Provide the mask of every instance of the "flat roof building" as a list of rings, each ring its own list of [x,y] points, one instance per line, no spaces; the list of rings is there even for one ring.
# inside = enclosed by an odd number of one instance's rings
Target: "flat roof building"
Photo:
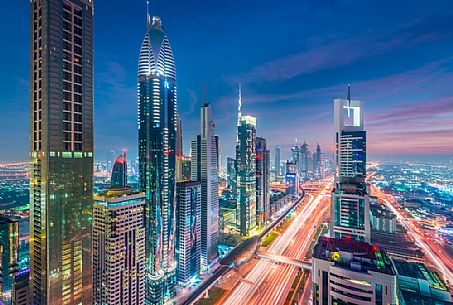
[[[349,304],[364,305],[393,304],[397,304],[397,279],[391,262],[384,252],[377,247],[364,242],[358,242],[351,238],[346,239],[320,238],[314,249],[313,256],[313,304],[318,305]]]

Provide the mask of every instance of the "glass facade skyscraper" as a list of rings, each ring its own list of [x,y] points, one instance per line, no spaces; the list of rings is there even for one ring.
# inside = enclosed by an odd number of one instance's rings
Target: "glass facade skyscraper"
[[[237,173],[237,224],[239,233],[244,236],[250,235],[256,228],[256,142],[256,118],[251,116],[242,116],[240,119],[238,129],[238,141],[236,149]]]
[[[30,158],[31,163],[30,176],[30,254],[32,298],[35,305],[50,304],[92,304],[92,248],[91,233],[93,182],[93,0],[31,0],[30,29]]]
[[[270,153],[267,147],[265,138],[257,137],[256,140],[256,194],[257,216],[257,226],[262,227],[266,224],[269,219],[270,215]]]
[[[164,300],[174,296],[174,290],[176,269],[175,252],[176,225],[175,212],[175,180],[177,121],[177,102],[176,73],[172,49],[166,35],[160,18],[155,16],[151,21],[148,15],[148,30],[142,43],[140,51],[138,71],[138,143],[140,186],[140,190],[146,193],[145,216],[146,240],[146,304],[163,304]]]
[[[179,282],[184,285],[192,278],[200,274],[201,256],[201,183],[196,181],[177,182],[176,194],[177,202],[177,231],[176,256],[178,263],[177,277]]]
[[[119,188],[126,187],[127,183],[127,165],[126,152],[121,152],[123,153],[119,156],[118,156],[113,167],[111,177],[111,187],[114,188]]]
[[[334,104],[335,148],[335,179],[334,188],[332,193],[330,233],[332,237],[338,238],[347,237],[353,238],[359,241],[363,241],[370,242],[369,199],[366,182],[366,133],[363,122],[363,101],[346,99],[335,99]]]
[[[15,285],[15,280],[17,267],[19,240],[19,231],[18,222],[2,216],[0,214],[0,304],[9,305],[13,304],[13,293]]]

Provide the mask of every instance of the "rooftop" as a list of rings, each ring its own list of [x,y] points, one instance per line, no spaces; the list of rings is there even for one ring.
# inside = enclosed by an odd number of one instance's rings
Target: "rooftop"
[[[313,257],[317,259],[326,260],[332,262],[337,266],[359,271],[366,272],[371,271],[385,273],[390,275],[394,275],[394,273],[391,262],[384,251],[380,250],[377,246],[363,242],[359,242],[349,238],[336,239],[332,238],[321,237],[315,247],[313,253]]]
[[[94,200],[99,203],[102,203],[110,205],[119,205],[145,200],[145,194],[134,191],[129,187],[122,187],[120,188],[110,188],[106,193],[94,195]]]
[[[394,260],[394,265],[396,269],[398,276],[404,276],[427,281],[432,288],[448,291],[447,287],[437,272],[430,271],[425,265],[421,263],[411,262],[399,260]]]

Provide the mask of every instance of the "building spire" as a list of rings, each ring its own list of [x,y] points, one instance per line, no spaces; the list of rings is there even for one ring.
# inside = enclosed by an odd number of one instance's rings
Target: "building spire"
[[[206,90],[204,80],[202,83],[202,105],[203,107],[206,106]]]
[[[149,0],[146,1],[147,5],[147,26],[148,32],[151,28],[151,18],[149,10]]]
[[[241,83],[239,83],[239,89],[238,106],[238,120],[237,124],[239,127],[240,123],[240,120],[242,115],[241,115],[242,99],[242,92]]]
[[[351,113],[350,114],[351,106],[351,91],[350,84],[348,84],[348,92],[347,96],[348,104],[348,117],[350,117]]]

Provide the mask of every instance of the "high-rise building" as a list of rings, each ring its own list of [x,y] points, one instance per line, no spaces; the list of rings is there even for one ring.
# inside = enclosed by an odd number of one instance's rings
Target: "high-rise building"
[[[313,155],[313,170],[315,178],[320,179],[324,178],[324,165],[325,159],[324,161],[324,156],[320,147],[319,143],[318,142],[317,147],[315,152]]]
[[[31,0],[30,71],[30,159],[31,163],[30,176],[30,246],[31,286],[33,304],[90,304],[92,300],[92,262],[91,225],[93,186],[93,11],[93,0]]]
[[[138,305],[145,304],[145,230],[143,220],[143,215],[146,195],[133,193],[129,188],[112,188],[106,194],[94,196],[93,221],[93,304],[98,305],[108,304],[113,305]]]
[[[148,30],[141,45],[138,70],[138,115],[139,129],[138,133],[139,175],[139,182],[140,190],[146,193],[145,216],[146,240],[146,304],[162,304],[167,299],[175,295],[176,263],[174,255],[176,234],[175,199],[176,177],[175,171],[176,163],[177,109],[176,73],[173,54],[171,47],[160,18],[156,16],[151,21],[148,13]]]
[[[0,215],[0,304],[8,305],[13,304],[14,292],[17,267],[19,240],[19,233],[18,222]]]
[[[212,117],[211,105],[204,101],[201,110],[201,134],[192,140],[192,166],[191,181],[201,181],[201,265],[202,271],[206,270],[211,262],[217,258],[219,233],[219,209],[218,186],[218,148],[215,133],[215,124]]]
[[[117,158],[113,167],[111,177],[111,187],[114,188],[119,188],[126,187],[127,183],[127,164],[126,153],[124,150],[121,155],[117,157]]]
[[[267,223],[270,217],[270,153],[266,145],[266,139],[257,136],[256,141],[256,198],[257,220],[257,227],[263,227]]]
[[[236,174],[237,176],[236,169],[236,160],[232,158],[228,157],[227,160],[227,189],[230,190],[234,196],[237,192],[237,185]]]
[[[300,164],[298,167],[301,178],[303,181],[307,181],[309,179],[309,175],[310,165],[309,167],[310,161],[310,153],[308,144],[305,142],[300,146],[299,157]]]
[[[275,176],[277,177],[281,175],[281,149],[279,145],[276,145],[275,150],[275,155],[274,166]]]
[[[331,216],[330,231],[331,237],[339,238],[344,237],[351,237],[360,241],[370,242],[370,225],[369,198],[365,181],[366,175],[366,133],[363,122],[363,105],[360,100],[350,100],[350,95],[348,92],[348,99],[336,99],[334,102],[335,149],[335,175],[334,188],[332,193],[331,208]]]
[[[236,219],[239,233],[244,236],[251,235],[256,228],[256,118],[252,116],[242,116],[239,123],[238,130],[238,140],[236,148],[237,176],[237,215]]]
[[[179,282],[183,284],[188,283],[190,279],[200,274],[201,256],[201,183],[197,181],[177,182],[176,194],[177,208],[176,216],[177,222],[176,257],[178,262],[177,277]]]
[[[287,161],[285,165],[285,182],[287,186],[286,189],[286,193],[295,196],[297,196],[299,189],[299,184],[298,186],[299,178],[299,172],[297,166],[297,161],[293,161],[287,160]]]
[[[313,250],[312,284],[313,296],[313,305],[320,305],[347,304],[367,305],[398,304],[397,295],[397,280],[392,263],[385,252],[376,247],[364,242],[358,242],[352,239],[333,239],[321,237]]]

